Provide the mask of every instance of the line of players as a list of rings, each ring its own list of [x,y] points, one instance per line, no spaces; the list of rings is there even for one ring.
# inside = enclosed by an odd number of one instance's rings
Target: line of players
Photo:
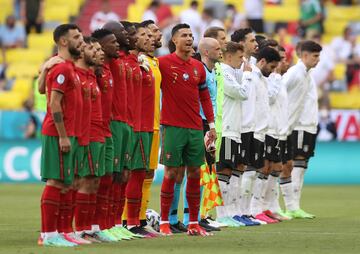
[[[58,54],[43,65],[40,77],[40,92],[47,93],[48,108],[43,127],[41,175],[46,184],[41,200],[42,226],[39,244],[54,246],[73,246],[95,242],[106,242],[156,236],[156,232],[146,226],[145,213],[158,156],[160,115],[160,83],[163,95],[161,118],[163,140],[161,157],[166,169],[161,192],[161,219],[160,232],[164,235],[172,234],[169,221],[170,208],[174,195],[175,178],[187,168],[186,198],[189,204],[188,235],[208,235],[198,223],[200,196],[200,166],[204,163],[203,122],[200,113],[200,101],[203,111],[203,117],[208,125],[208,145],[216,140],[214,114],[217,120],[217,131],[223,138],[218,140],[220,155],[217,169],[226,207],[219,208],[218,219],[225,218],[225,224],[246,224],[243,220],[257,221],[249,219],[249,215],[265,220],[257,203],[263,189],[270,189],[261,185],[268,174],[269,168],[261,165],[267,127],[266,114],[270,112],[266,87],[270,78],[262,84],[265,88],[261,91],[257,84],[273,71],[280,60],[278,51],[265,47],[258,52],[254,36],[251,30],[239,30],[232,35],[232,40],[240,43],[220,43],[224,52],[224,63],[217,70],[217,80],[223,79],[222,89],[218,82],[216,90],[223,89],[223,97],[216,102],[208,88],[207,74],[212,72],[221,55],[212,58],[210,53],[219,49],[218,35],[215,40],[205,39],[199,45],[200,52],[209,69],[204,68],[203,64],[191,57],[193,40],[190,28],[185,24],[176,25],[171,33],[176,52],[158,59],[154,57],[154,50],[161,45],[161,32],[151,20],[140,24],[123,21],[109,23],[85,39],[77,27],[69,24],[59,26],[54,32],[54,39],[58,47]],[[301,85],[315,61],[320,49],[307,41],[300,50],[303,65],[294,72],[302,80],[291,80],[297,107],[288,104],[288,109],[294,108],[297,116],[291,126],[298,124],[308,90],[312,83]],[[307,153],[297,155],[293,172],[298,169],[300,191],[304,169],[312,151],[311,146],[309,151],[308,129],[302,130],[301,126],[295,132],[298,149]],[[276,143],[272,147],[266,142],[267,158],[271,163],[271,176],[275,176],[275,183],[281,169],[275,155],[279,156],[277,140],[270,140]],[[227,96],[229,84],[231,92],[237,94],[237,99],[252,103],[248,109],[239,114],[239,107],[229,106],[235,111],[227,113],[227,101],[235,99]],[[256,170],[263,171],[255,184],[253,202],[243,202],[250,199]],[[229,194],[242,193],[231,197],[244,206],[243,210],[231,209],[232,203]],[[249,61],[256,52],[258,60],[256,64],[243,63],[243,53]],[[290,171],[282,170],[284,175],[282,185],[290,186],[289,177]],[[247,136],[242,125],[246,117],[251,118]],[[287,207],[292,217],[299,216],[299,208]],[[123,227],[123,217],[126,218],[127,228]],[[284,87],[273,81],[274,86]],[[244,73],[238,69],[242,64]],[[275,102],[279,92],[274,93]],[[123,215],[126,199],[127,209]],[[261,142],[255,141],[258,134]],[[75,218],[75,233],[72,225]],[[313,106],[312,102],[307,102],[309,107]],[[242,180],[235,180],[242,174]],[[299,139],[305,133],[305,139]],[[250,206],[253,212],[247,212]],[[224,128],[227,121],[230,125]],[[208,66],[212,61],[214,66]]]

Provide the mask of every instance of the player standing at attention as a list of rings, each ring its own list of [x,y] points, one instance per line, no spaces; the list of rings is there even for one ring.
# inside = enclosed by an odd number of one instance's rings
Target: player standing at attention
[[[303,184],[305,171],[309,160],[314,154],[318,117],[318,97],[315,83],[309,72],[313,68],[319,63],[319,57],[322,47],[314,41],[303,41],[300,47],[300,59],[297,64],[290,68],[288,72],[284,76],[284,81],[287,87],[289,102],[289,125],[291,133],[291,139],[293,146],[294,167],[291,173],[291,175],[294,194],[292,206],[288,208],[287,216],[294,218],[314,218],[315,216],[306,212],[300,208],[300,204],[301,192]]]
[[[229,187],[232,189],[238,190],[237,201],[237,213],[241,213],[244,223],[248,222],[249,223],[258,225],[258,222],[253,223],[249,220],[254,220],[254,218],[250,218],[250,204],[252,192],[252,186],[255,179],[256,169],[251,163],[250,159],[252,150],[252,146],[254,138],[253,136],[255,128],[255,104],[256,99],[255,84],[250,88],[248,99],[242,102],[242,117],[243,115],[242,127],[240,153],[240,163],[238,170],[243,173],[238,176],[238,184],[236,187],[235,181],[231,181],[230,185],[234,184],[234,187]],[[251,28],[246,28],[237,30],[231,35],[231,41],[233,41],[242,44],[244,48],[244,55],[247,63],[249,63],[251,68],[254,69],[257,60],[253,56],[258,52],[258,45],[256,41],[255,34]],[[242,73],[242,69],[237,69],[236,72],[237,79],[241,79]]]
[[[162,44],[161,40],[162,38],[162,34],[160,30],[156,24],[152,20],[149,20],[142,22],[142,25],[148,29],[149,35],[153,38],[154,42],[149,44],[150,46],[146,54],[147,60],[150,66],[152,73],[154,77],[155,92],[154,103],[154,121],[153,132],[150,155],[149,168],[146,173],[145,178],[143,185],[142,192],[142,199],[140,211],[140,225],[145,227],[148,232],[151,228],[147,227],[146,216],[146,211],[148,206],[150,195],[150,191],[154,176],[154,172],[158,167],[159,154],[160,134],[160,87],[162,78],[161,73],[159,67],[159,63],[158,59],[154,55],[156,49],[161,48]]]
[[[164,235],[172,235],[168,219],[171,203],[173,198],[175,178],[177,173],[177,169],[183,164],[187,167],[187,187],[186,195],[189,205],[189,211],[190,215],[188,231],[188,235],[207,235],[207,232],[198,225],[198,218],[200,199],[200,167],[203,163],[204,155],[204,151],[202,127],[202,122],[200,114],[200,100],[210,128],[210,142],[215,141],[216,137],[213,112],[209,93],[205,82],[206,76],[202,63],[192,58],[191,58],[193,39],[190,27],[186,24],[178,24],[172,30],[172,40],[176,48],[175,52],[166,56],[159,58],[161,74],[163,78],[161,87],[163,95],[162,102],[161,123],[164,127],[163,130],[162,151],[161,158],[162,162],[165,166],[165,172],[161,190],[161,217],[160,232]]]
[[[114,148],[113,169],[113,181],[114,193],[113,197],[114,203],[113,207],[115,219],[115,227],[111,230],[116,232],[114,233],[121,236],[124,238],[132,238],[133,234],[126,229],[122,224],[122,216],[125,200],[125,194],[126,182],[123,182],[124,178],[125,154],[127,150],[128,141],[130,130],[130,126],[126,123],[128,122],[127,109],[127,95],[126,72],[125,61],[126,53],[122,48],[129,46],[129,40],[127,37],[127,33],[124,27],[120,22],[114,21],[110,21],[103,26],[103,28],[113,32],[121,49],[118,52],[119,58],[113,58],[110,62],[110,68],[114,81],[112,112],[111,128]],[[107,177],[105,182],[111,182]]]
[[[81,85],[78,77],[75,72],[73,61],[80,56],[83,42],[83,38],[79,28],[75,25],[71,24],[64,24],[57,27],[54,31],[53,36],[58,48],[58,56],[66,61],[55,65],[48,73],[46,77],[47,105],[47,112],[43,123],[42,130],[43,137],[42,141],[41,174],[42,180],[47,182],[42,194],[41,201],[41,219],[42,223],[41,234],[42,244],[45,246],[53,246],[64,247],[75,246],[77,245],[66,240],[58,232],[59,207],[61,203],[65,205],[64,200],[70,200],[72,205],[72,198],[67,197],[73,193],[68,191],[69,186],[73,183],[75,162],[74,161],[77,132],[75,122],[76,116],[81,115],[81,107],[78,107],[78,101],[81,100]]]

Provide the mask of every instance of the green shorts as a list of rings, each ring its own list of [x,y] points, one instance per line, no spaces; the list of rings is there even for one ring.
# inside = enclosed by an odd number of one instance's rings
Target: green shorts
[[[84,168],[84,167],[88,166],[88,153],[89,145],[84,146],[80,146],[80,144],[76,150],[75,161],[75,165],[74,174],[75,176],[79,175],[83,174],[81,173]]]
[[[117,121],[112,121],[110,125],[113,137],[113,171],[116,172],[122,172],[123,169],[126,163],[126,160],[129,160],[129,158],[125,158],[130,154],[128,143],[131,133],[131,127],[127,124],[123,122]],[[105,171],[108,172],[108,170]]]
[[[204,162],[204,139],[202,130],[197,130],[193,129],[176,127],[172,126],[162,126],[162,147],[160,159],[160,163],[166,166],[172,167],[187,166],[200,167]]]
[[[48,179],[52,179],[62,181],[67,185],[71,185],[73,181],[74,177],[75,162],[76,150],[78,146],[77,143],[77,139],[74,137],[69,137],[71,144],[71,149],[69,153],[64,153],[60,151],[59,142],[59,138],[56,136],[50,136],[42,135],[42,143],[41,166],[41,175],[42,181],[47,181]]]
[[[131,169],[133,170],[140,169],[149,169],[150,155],[153,133],[151,132],[135,132],[136,141],[136,145],[135,145],[133,154],[132,159],[132,165]]]
[[[95,176],[99,177],[105,175],[105,145],[104,143],[96,142],[90,142],[88,152],[87,159],[88,157],[87,164],[83,169],[80,175],[80,171],[78,176],[82,177],[89,176]]]
[[[112,174],[113,172],[114,164],[113,166],[114,154],[114,147],[113,138],[111,137],[106,137],[105,142],[105,174]]]

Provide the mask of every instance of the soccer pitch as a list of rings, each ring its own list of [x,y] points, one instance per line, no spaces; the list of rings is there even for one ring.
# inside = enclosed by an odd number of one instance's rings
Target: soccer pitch
[[[360,186],[305,186],[303,194],[303,209],[317,215],[315,220],[296,220],[284,222],[278,224],[253,227],[243,227],[235,229],[224,229],[213,236],[205,238],[182,235],[176,235],[172,237],[127,241],[109,244],[95,244],[73,248],[65,248],[40,247],[36,245],[40,227],[39,206],[42,185],[9,185],[1,184],[0,189],[0,253],[17,253],[36,254],[40,253],[53,254],[75,253],[80,254],[86,253],[109,254],[121,253],[141,254],[164,253],[170,254],[177,253],[301,253],[360,253]],[[150,206],[159,212],[159,186],[153,186]]]

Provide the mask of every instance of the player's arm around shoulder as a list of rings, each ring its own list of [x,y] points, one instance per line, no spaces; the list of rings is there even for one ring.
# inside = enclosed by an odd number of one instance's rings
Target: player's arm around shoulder
[[[39,73],[38,84],[39,82],[38,90],[40,94],[45,94],[46,90],[46,77],[50,69],[53,68],[55,65],[66,62],[59,56],[55,56],[53,57],[52,57],[48,60],[40,67]]]

